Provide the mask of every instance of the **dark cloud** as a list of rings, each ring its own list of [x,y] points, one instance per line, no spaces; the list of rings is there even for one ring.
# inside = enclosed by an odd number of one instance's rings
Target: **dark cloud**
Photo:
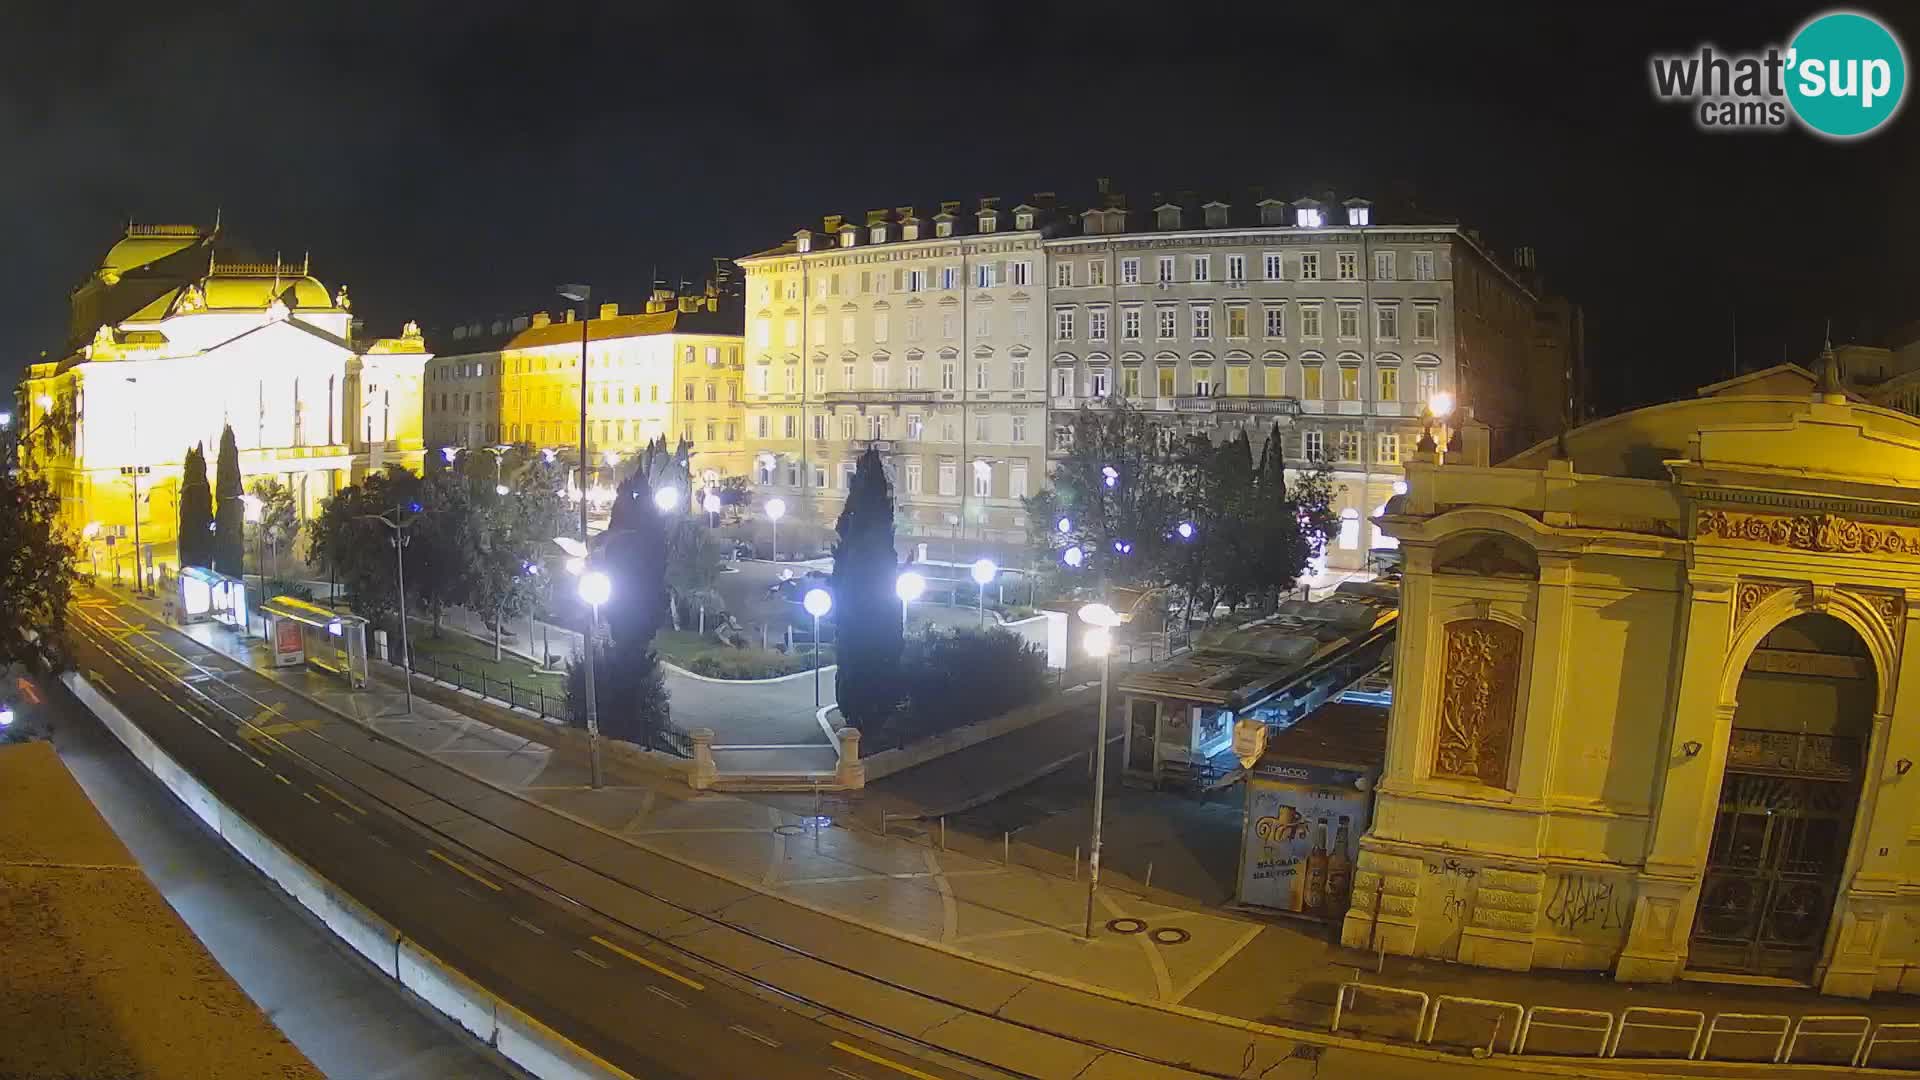
[[[480,3],[140,8],[12,4],[0,17],[0,202],[11,222],[0,274],[0,369],[58,346],[67,291],[85,277],[125,220],[207,219],[220,206],[230,232],[261,252],[311,253],[324,281],[347,283],[376,330],[414,316],[429,324],[544,304],[553,281],[589,279],[614,298],[637,298],[653,272],[699,277],[710,259],[762,248],[823,212],[1046,189],[1083,199],[1101,174],[1135,190],[1251,184],[1404,193],[1481,225],[1497,245],[1533,244],[1553,282],[1586,304],[1601,392],[1612,404],[1672,395],[1726,371],[1737,317],[1741,358],[1752,365],[1807,353],[1830,315],[1838,336],[1870,338],[1920,315],[1920,217],[1900,180],[1920,174],[1920,124],[1910,108],[1891,130],[1857,145],[1829,144],[1801,134],[1708,137],[1648,95],[1646,54],[1714,41],[1733,49],[1781,40],[1817,6],[1484,4],[1176,5],[536,5]],[[1886,10],[1913,46],[1920,24]]]

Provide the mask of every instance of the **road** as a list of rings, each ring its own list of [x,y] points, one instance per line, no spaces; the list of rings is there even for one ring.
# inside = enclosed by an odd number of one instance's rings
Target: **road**
[[[520,1078],[526,1074],[423,1005],[341,943],[320,922],[240,858],[153,778],[99,722],[56,683],[50,683],[42,706],[53,722],[55,748],[83,789],[168,902],[220,964],[310,1060],[330,1076],[412,1080]]]
[[[908,1055],[907,1050],[815,1021],[749,993],[666,948],[476,854],[457,840],[494,827],[436,799],[434,792],[466,781],[451,770],[343,727],[309,702],[207,650],[147,632],[136,611],[112,595],[87,589],[75,607],[77,665],[176,762],[250,822],[417,943],[594,1053],[641,1077],[814,1077],[829,1080],[1007,1075],[983,1068],[962,1070]],[[406,815],[389,804],[413,803]]]

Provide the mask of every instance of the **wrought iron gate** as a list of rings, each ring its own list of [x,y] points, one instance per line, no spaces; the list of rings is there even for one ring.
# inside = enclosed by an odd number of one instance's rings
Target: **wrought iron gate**
[[[1818,961],[1843,866],[1858,797],[1861,749],[1857,740],[1842,737],[1744,729],[1734,730],[1688,958],[1690,968],[1805,979]]]

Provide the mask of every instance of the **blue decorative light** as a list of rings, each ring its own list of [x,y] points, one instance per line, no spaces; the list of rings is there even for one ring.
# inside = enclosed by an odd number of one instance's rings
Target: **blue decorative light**
[[[1118,478],[1118,472],[1113,466],[1103,466],[1102,473],[1105,486],[1109,488],[1113,488],[1117,486]]]
[[[1058,519],[1056,525],[1057,531],[1062,534],[1067,534],[1071,531],[1072,523],[1068,517],[1063,516]]]
[[[1195,533],[1195,528],[1192,523],[1183,521],[1177,526],[1176,531],[1183,540],[1188,540],[1192,539]]]
[[[1067,566],[1078,568],[1084,560],[1084,553],[1080,547],[1070,547],[1064,551],[1062,557]]]
[[[1130,554],[1133,549],[1133,545],[1129,541],[1121,540],[1116,540],[1112,542],[1112,547],[1115,552],[1122,555]]]

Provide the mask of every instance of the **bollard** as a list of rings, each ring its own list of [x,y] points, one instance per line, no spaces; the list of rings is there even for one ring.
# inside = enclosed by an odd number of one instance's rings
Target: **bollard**
[[[1153,863],[1150,861],[1147,868],[1143,888],[1150,889],[1153,869]]]
[[[1080,874],[1080,861],[1081,849],[1077,844],[1074,849],[1074,865],[1073,876],[1075,881],[1079,880]]]
[[[944,815],[939,818],[940,834],[940,849],[944,851],[947,847],[946,817]]]
[[[887,836],[889,816],[889,812],[883,810],[881,814],[881,837]]]
[[[859,745],[860,730],[850,726],[841,729],[837,734],[839,743],[839,757],[836,773],[836,782],[844,790],[859,790],[864,788],[865,768],[860,759]]]
[[[689,776],[689,784],[696,790],[707,790],[717,782],[717,769],[712,752],[712,745],[715,735],[714,729],[703,727],[695,729],[689,733],[692,746],[693,767]]]
[[[1010,866],[1010,832],[1003,830],[1003,865]]]

